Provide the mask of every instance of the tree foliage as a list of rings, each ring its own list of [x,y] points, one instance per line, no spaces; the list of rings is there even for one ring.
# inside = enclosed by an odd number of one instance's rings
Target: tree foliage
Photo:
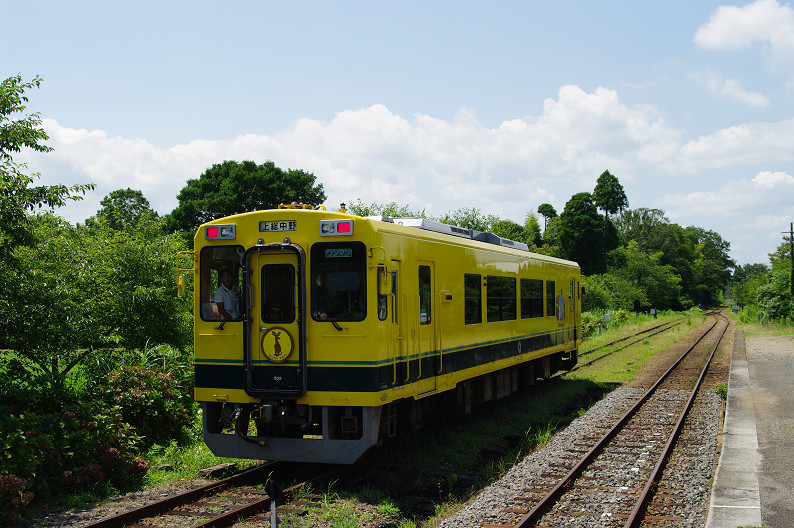
[[[225,161],[209,168],[197,179],[190,179],[177,196],[179,204],[167,217],[168,230],[192,233],[203,223],[222,217],[256,210],[276,208],[280,203],[291,203],[296,202],[317,205],[322,204],[326,198],[322,184],[315,184],[316,177],[311,173],[294,169],[283,170],[270,161],[258,165],[252,161]]]
[[[638,288],[642,292],[642,296],[636,299],[642,306],[649,306],[659,309],[680,309],[681,279],[676,273],[672,266],[661,264],[662,253],[649,254],[639,251],[637,243],[633,242],[626,247],[617,248],[609,253],[610,265],[613,274],[622,277]]]
[[[484,215],[479,208],[466,208],[464,207],[447,213],[435,219],[440,222],[468,229],[486,232],[492,231],[492,226],[501,219],[494,215]]]
[[[157,213],[152,209],[149,202],[140,191],[127,188],[113,191],[100,201],[101,208],[95,216],[86,220],[86,226],[95,226],[99,220],[104,220],[110,228],[120,231],[134,229],[141,220],[154,221],[158,218]]]
[[[50,213],[31,219],[36,244],[17,248],[15,256],[20,263],[19,269],[8,270],[7,276],[13,287],[12,294],[4,296],[0,311],[0,348],[14,350],[48,372],[55,384],[59,383],[71,367],[86,356],[86,351],[112,346],[142,348],[148,343],[167,343],[179,346],[186,345],[190,335],[190,317],[187,300],[176,298],[174,280],[176,275],[174,255],[185,246],[180,236],[159,234],[153,244],[154,233],[161,229],[159,221],[151,223],[147,229],[139,223],[139,233],[119,232],[102,221],[95,228],[75,227]]]
[[[3,80],[0,84],[0,261],[5,261],[15,246],[30,242],[27,226],[27,214],[31,211],[45,207],[53,208],[62,206],[69,200],[80,200],[85,192],[94,188],[93,184],[76,185],[69,187],[64,185],[44,186],[30,186],[39,174],[25,174],[26,164],[14,162],[13,155],[26,148],[39,152],[48,152],[53,150],[43,143],[49,138],[41,126],[41,119],[38,113],[26,114],[26,104],[29,100],[25,93],[29,89],[39,87],[42,79],[38,76],[29,82],[23,82],[21,76],[17,75]]]
[[[605,272],[605,259],[601,245],[594,241],[603,240],[604,226],[598,213],[594,199],[590,193],[583,192],[575,194],[566,204],[565,208],[560,217],[559,231],[560,241],[566,257],[579,263],[583,273],[587,275]]]
[[[537,217],[530,210],[525,217],[524,228],[526,238],[526,242],[531,248],[541,246],[543,242],[543,237]]]
[[[375,203],[365,204],[360,200],[356,200],[348,207],[348,212],[362,217],[373,216],[381,216],[393,218],[406,217],[415,217],[426,218],[424,210],[418,212],[413,210],[407,205],[399,205],[395,202],[390,202],[386,204],[379,204]]]
[[[544,232],[547,225],[548,220],[557,216],[557,212],[552,205],[547,203],[543,203],[538,207],[537,211],[544,219]]]
[[[618,179],[607,170],[600,175],[597,181],[593,194],[593,198],[597,207],[605,212],[606,217],[607,216],[617,213],[627,208],[629,204],[624,190]]]

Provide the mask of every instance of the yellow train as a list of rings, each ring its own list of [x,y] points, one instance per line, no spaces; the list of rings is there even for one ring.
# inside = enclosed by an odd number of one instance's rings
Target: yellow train
[[[215,455],[241,458],[350,464],[384,439],[415,430],[438,413],[469,412],[474,405],[499,398],[577,361],[580,334],[580,269],[576,263],[528,252],[526,245],[489,234],[417,218],[367,218],[300,205],[230,216],[200,226],[194,241],[194,291],[195,399],[203,405],[203,438]]]

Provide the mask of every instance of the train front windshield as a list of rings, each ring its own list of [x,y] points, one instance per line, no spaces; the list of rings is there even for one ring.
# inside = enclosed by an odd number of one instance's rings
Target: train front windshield
[[[327,243],[317,243],[312,246],[310,255],[311,277],[311,308],[312,318],[317,321],[363,321],[366,316],[366,246],[360,242],[331,242]]]

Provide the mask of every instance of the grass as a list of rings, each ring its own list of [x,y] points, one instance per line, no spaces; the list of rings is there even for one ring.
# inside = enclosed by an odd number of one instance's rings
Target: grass
[[[163,466],[169,466],[163,469],[149,469],[146,478],[147,485],[158,485],[194,479],[198,476],[198,472],[203,469],[226,463],[235,463],[238,469],[246,469],[254,466],[257,462],[245,459],[235,459],[223,458],[213,455],[202,441],[198,440],[193,444],[187,447],[174,444],[165,447],[156,446],[149,452],[148,456],[150,467]]]
[[[729,314],[735,321],[737,329],[743,332],[745,337],[768,337],[794,335],[794,327],[788,324],[777,322],[756,323],[752,322],[744,322],[738,314],[730,311]]]
[[[629,383],[656,353],[669,347],[702,323],[705,318],[704,314],[695,314],[690,316],[682,323],[669,330],[653,336],[646,337],[642,341],[617,352],[586,367],[571,372],[564,377],[567,379],[579,379],[602,385]],[[612,329],[609,333],[585,342],[580,350],[580,354],[596,348],[610,342],[664,322],[678,320],[681,314],[669,314],[657,319],[650,319],[643,324],[630,324]],[[595,357],[599,357],[617,348],[625,346],[626,341],[593,353]],[[593,357],[585,356],[581,361],[589,361]]]

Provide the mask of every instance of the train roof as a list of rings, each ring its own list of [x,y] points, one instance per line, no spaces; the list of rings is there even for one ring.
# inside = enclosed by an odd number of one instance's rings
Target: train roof
[[[534,258],[578,268],[580,266],[576,262],[536,253],[530,252],[527,244],[501,237],[492,233],[480,231],[417,217],[397,217],[369,216],[364,218],[370,220],[384,222],[397,225],[416,228],[437,233],[443,234],[517,250],[526,253]]]
[[[237,217],[266,213],[270,214],[287,210],[298,211],[302,214],[320,214],[340,217],[359,218],[375,222],[380,222],[397,226],[409,227],[440,234],[447,235],[515,250],[526,253],[537,259],[578,268],[580,266],[576,262],[531,252],[525,243],[504,238],[492,233],[475,230],[418,217],[388,217],[379,215],[375,216],[360,216],[346,212],[328,211],[324,209],[318,209],[300,204],[300,207],[282,206],[277,209],[254,211],[217,219],[206,223],[211,224],[231,220]]]

